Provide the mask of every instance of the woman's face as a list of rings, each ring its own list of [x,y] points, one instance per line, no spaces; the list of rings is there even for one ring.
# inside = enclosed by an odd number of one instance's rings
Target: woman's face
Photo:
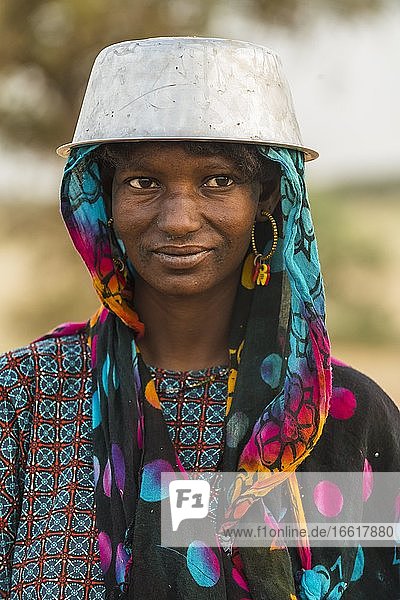
[[[129,258],[139,276],[138,284],[144,283],[160,293],[171,295],[192,295],[205,292],[222,285],[237,285],[241,264],[248,248],[252,226],[256,216],[261,184],[244,181],[239,167],[232,159],[219,155],[200,156],[189,153],[178,143],[148,143],[136,149],[132,146],[132,154],[124,166],[116,168],[112,191],[112,207],[115,231],[124,244]]]

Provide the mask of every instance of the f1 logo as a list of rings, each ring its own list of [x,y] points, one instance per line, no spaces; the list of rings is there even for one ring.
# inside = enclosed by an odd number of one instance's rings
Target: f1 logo
[[[169,483],[169,492],[172,526],[172,531],[177,531],[179,525],[183,520],[192,519],[202,519],[208,516],[210,496],[210,485],[208,481],[202,480],[174,480]]]

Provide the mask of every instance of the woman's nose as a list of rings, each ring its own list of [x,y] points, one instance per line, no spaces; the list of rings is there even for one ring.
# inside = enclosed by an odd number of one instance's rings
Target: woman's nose
[[[201,226],[201,215],[199,209],[199,203],[193,190],[189,190],[186,188],[178,191],[170,192],[165,194],[160,203],[160,211],[157,220],[158,228],[169,236],[179,237],[183,237],[197,231]]]

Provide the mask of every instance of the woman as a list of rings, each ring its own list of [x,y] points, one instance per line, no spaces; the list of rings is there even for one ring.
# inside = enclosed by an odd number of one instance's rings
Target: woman
[[[217,533],[213,547],[196,538],[186,548],[167,548],[160,540],[161,474],[191,471],[240,471],[224,520],[231,525],[251,510],[269,524],[279,517],[268,509],[268,492],[278,485],[268,474],[279,473],[296,522],[306,527],[307,490],[300,490],[294,471],[353,471],[363,473],[372,493],[371,472],[399,470],[398,412],[386,395],[368,378],[331,359],[326,331],[322,281],[303,177],[304,160],[317,155],[301,145],[288,91],[275,55],[264,48],[240,42],[183,38],[163,38],[122,43],[103,50],[95,63],[72,144],[59,149],[69,155],[61,190],[62,212],[68,230],[91,275],[102,306],[87,324],[66,324],[27,347],[1,357],[2,426],[1,453],[2,557],[1,593],[3,598],[312,599],[316,598],[398,598],[398,554],[391,548],[310,548],[307,539],[296,548],[268,544],[246,549]],[[349,502],[361,493],[349,489]]]

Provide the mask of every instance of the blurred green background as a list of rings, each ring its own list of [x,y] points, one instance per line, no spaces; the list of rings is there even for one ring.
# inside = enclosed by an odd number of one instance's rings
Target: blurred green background
[[[310,199],[316,228],[328,302],[328,323],[335,355],[371,375],[395,400],[400,401],[400,379],[397,372],[400,355],[399,269],[400,181],[395,149],[397,112],[391,111],[400,90],[390,77],[390,59],[398,41],[391,38],[394,17],[400,18],[399,5],[389,0],[302,0],[154,0],[125,2],[121,0],[4,0],[0,5],[0,253],[3,287],[0,309],[0,351],[26,343],[62,321],[85,320],[98,306],[87,273],[72,248],[58,212],[57,187],[61,176],[62,160],[53,158],[53,148],[71,138],[90,67],[96,54],[105,45],[122,40],[161,35],[204,35],[239,38],[266,44],[279,51],[292,84],[305,144],[321,150],[321,158],[308,168]],[[355,59],[361,47],[363,52],[351,73],[349,58]],[[386,104],[378,112],[377,98]],[[387,44],[374,45],[378,39],[385,39]]]

